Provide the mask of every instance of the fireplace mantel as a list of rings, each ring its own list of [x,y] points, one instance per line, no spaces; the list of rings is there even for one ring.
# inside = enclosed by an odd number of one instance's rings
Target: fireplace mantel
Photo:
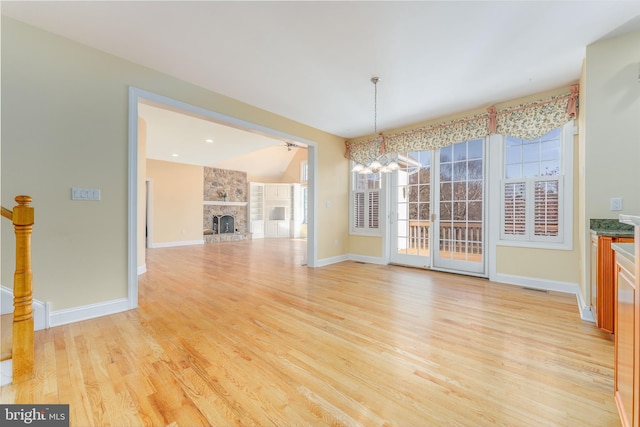
[[[230,206],[247,206],[247,202],[242,202],[222,201],[204,201],[203,204],[206,205]]]

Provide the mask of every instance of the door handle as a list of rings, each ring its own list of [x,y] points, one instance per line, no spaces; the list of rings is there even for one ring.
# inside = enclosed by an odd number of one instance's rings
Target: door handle
[[[436,220],[436,215],[437,214],[433,213],[431,215],[431,222],[435,222]]]

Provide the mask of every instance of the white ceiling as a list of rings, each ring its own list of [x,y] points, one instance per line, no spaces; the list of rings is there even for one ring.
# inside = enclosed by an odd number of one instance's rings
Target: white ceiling
[[[263,135],[224,125],[192,115],[145,103],[138,103],[138,114],[146,123],[146,157],[150,159],[213,167],[247,172],[251,177],[258,178],[279,179],[300,148],[291,147],[291,143],[304,148],[303,144],[271,138]]]
[[[377,130],[390,129],[568,85],[578,80],[586,46],[604,37],[640,30],[640,1],[601,1],[423,1],[401,2],[320,1],[248,2],[194,1],[17,2],[1,1],[3,14],[283,116],[342,137],[351,138],[373,133],[373,76],[379,76]]]

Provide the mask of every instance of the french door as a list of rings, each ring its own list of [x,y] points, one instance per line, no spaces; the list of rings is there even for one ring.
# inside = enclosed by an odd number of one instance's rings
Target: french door
[[[482,139],[463,142],[435,150],[402,153],[399,159],[400,168],[392,177],[391,205],[390,259],[392,263],[481,275],[485,274],[484,239],[485,234],[484,217],[484,145]]]

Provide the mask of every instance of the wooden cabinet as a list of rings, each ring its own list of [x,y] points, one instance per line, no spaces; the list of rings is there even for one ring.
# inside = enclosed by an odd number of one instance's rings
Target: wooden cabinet
[[[635,238],[633,245],[616,245],[615,260],[615,281],[614,285],[616,306],[615,307],[615,345],[614,349],[615,359],[614,394],[621,422],[624,427],[640,427],[640,275],[640,216],[619,215],[621,222],[635,226],[634,234]]]
[[[286,238],[300,236],[299,227],[298,223],[294,221],[294,214],[297,215],[297,211],[295,203],[298,199],[293,197],[298,193],[294,189],[299,188],[299,184],[265,183],[250,182],[250,200],[249,204],[250,228],[253,239],[266,237]]]
[[[590,304],[596,324],[598,324],[598,305],[597,301],[598,291],[597,281],[598,261],[598,236],[593,232],[591,236],[590,253],[590,290],[591,288],[590,297]]]
[[[272,220],[266,221],[265,232],[265,236],[268,237],[286,238],[290,237],[290,230],[289,221],[281,220]]]
[[[618,243],[630,243],[634,241],[632,237],[592,236],[591,251],[592,255],[591,260],[592,267],[591,282],[592,304],[595,296],[595,305],[592,305],[594,309],[596,322],[598,327],[607,332],[611,333],[615,333],[614,316],[614,309],[615,305],[614,294],[614,283],[616,274],[615,257],[611,244]],[[595,275],[593,274],[595,265]]]
[[[638,292],[634,269],[634,260],[618,250],[615,255],[616,260],[615,289],[616,300],[615,321],[615,368],[614,387],[615,399],[623,426],[637,426],[637,397],[638,358],[637,354],[638,348]]]
[[[264,184],[265,194],[265,200],[278,200],[289,201],[291,197],[291,184]]]
[[[250,184],[249,203],[250,233],[251,232],[253,238],[263,238],[265,233],[264,228],[264,184],[251,182]]]

